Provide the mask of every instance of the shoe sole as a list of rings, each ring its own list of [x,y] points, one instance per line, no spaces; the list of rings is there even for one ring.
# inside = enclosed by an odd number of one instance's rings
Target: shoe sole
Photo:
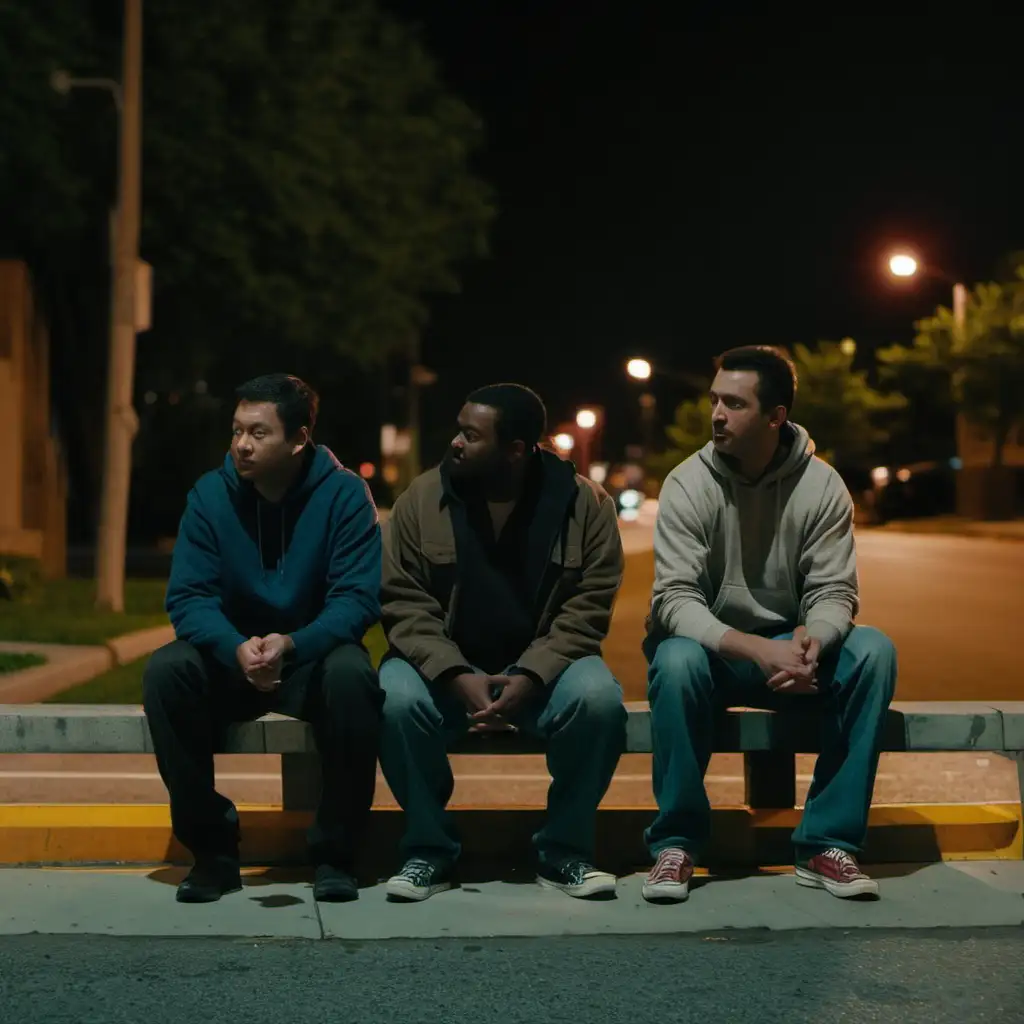
[[[314,898],[316,902],[339,903],[353,902],[359,899],[359,895],[358,890],[345,889],[329,890],[322,892],[317,892],[314,888]]]
[[[216,902],[224,896],[236,893],[242,890],[240,883],[238,886],[223,890],[220,894],[210,899],[191,897],[187,894],[183,896],[180,892],[176,892],[176,901],[180,903],[189,904],[199,904]]]
[[[439,893],[453,889],[452,882],[446,882],[427,887],[418,887],[403,881],[390,880],[386,883],[385,890],[388,900],[399,902],[422,902]]]
[[[557,882],[538,875],[535,880],[541,887],[556,890],[578,899],[585,899],[603,895],[615,894],[617,890],[617,879],[596,877],[592,880],[588,880],[580,885],[569,885]]]
[[[689,897],[689,883],[670,883],[652,884],[644,883],[642,890],[642,895],[645,900],[652,903],[679,903],[686,902]]]
[[[797,884],[805,887],[824,890],[835,897],[842,899],[848,899],[868,896],[877,898],[879,894],[879,887],[877,882],[872,879],[864,879],[849,883],[836,883],[799,867],[794,870]]]

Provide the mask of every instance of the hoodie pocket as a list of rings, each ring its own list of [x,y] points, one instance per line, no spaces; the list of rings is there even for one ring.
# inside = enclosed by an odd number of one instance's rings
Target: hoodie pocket
[[[711,613],[733,628],[745,632],[758,632],[793,623],[798,611],[791,594],[784,588],[753,588],[732,584],[724,584],[710,609]]]

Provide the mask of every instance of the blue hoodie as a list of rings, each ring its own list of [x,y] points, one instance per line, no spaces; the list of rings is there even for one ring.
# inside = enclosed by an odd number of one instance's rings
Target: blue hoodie
[[[380,616],[381,536],[376,508],[363,481],[343,467],[325,446],[309,447],[305,469],[281,503],[270,503],[238,475],[229,453],[220,469],[203,474],[190,493],[174,550],[165,606],[178,636],[232,669],[237,667],[236,648],[248,638],[273,633],[291,634],[296,648],[289,658],[297,663],[320,660],[343,643],[358,643]]]

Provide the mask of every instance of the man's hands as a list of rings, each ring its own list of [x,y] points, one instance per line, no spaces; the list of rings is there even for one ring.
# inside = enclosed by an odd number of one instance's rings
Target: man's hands
[[[274,633],[263,638],[253,637],[237,647],[236,656],[240,667],[247,680],[257,689],[264,693],[271,692],[281,685],[281,669],[284,657],[295,646],[290,636]]]
[[[797,694],[816,694],[818,690],[816,676],[820,654],[820,641],[808,636],[805,626],[798,626],[791,640],[776,640],[764,639],[758,645],[755,660],[767,677],[767,686],[778,692]]]
[[[516,713],[536,689],[534,681],[526,675],[502,676],[492,676],[475,673],[466,673],[455,677],[451,684],[454,691],[465,705],[472,722],[470,732],[505,731],[513,729],[512,720]],[[498,696],[492,699],[492,691],[496,688],[500,689]]]

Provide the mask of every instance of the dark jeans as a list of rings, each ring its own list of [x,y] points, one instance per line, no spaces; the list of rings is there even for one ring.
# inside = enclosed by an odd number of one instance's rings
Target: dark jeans
[[[310,722],[322,763],[323,779],[321,798],[308,838],[311,861],[351,866],[369,816],[374,793],[383,695],[366,651],[358,645],[340,646],[320,662],[285,669],[279,689],[262,694],[237,671],[230,671],[186,642],[176,641],[154,652],[145,671],[143,701],[161,776],[169,792],[173,833],[194,855],[235,854],[239,839],[238,813],[232,802],[214,789],[214,754],[231,722],[250,721],[272,711]]]

